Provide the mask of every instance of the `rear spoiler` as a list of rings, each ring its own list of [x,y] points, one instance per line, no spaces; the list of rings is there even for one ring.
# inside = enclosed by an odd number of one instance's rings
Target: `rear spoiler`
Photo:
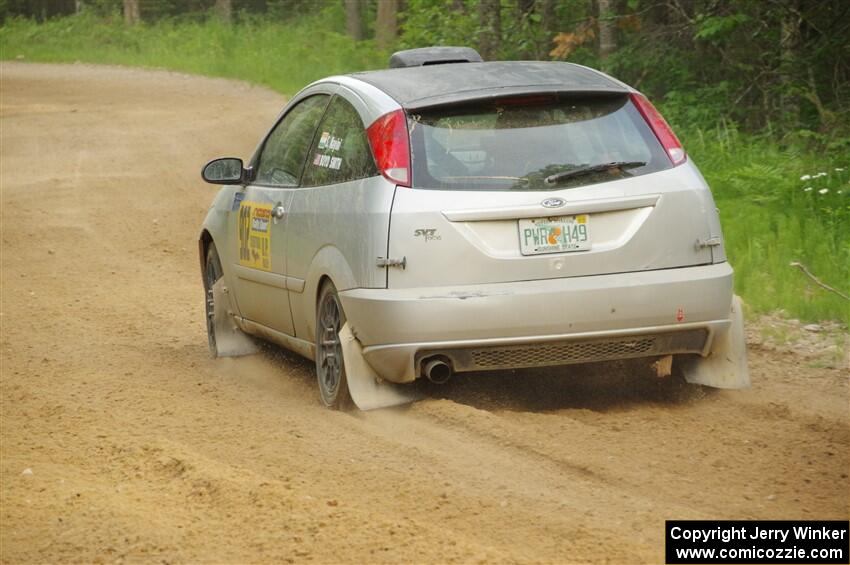
[[[630,94],[631,90],[624,86],[612,84],[608,86],[595,86],[589,90],[586,86],[571,87],[567,85],[554,86],[550,85],[533,85],[517,87],[500,87],[488,89],[477,89],[465,91],[459,91],[446,94],[417,99],[404,104],[405,111],[417,111],[428,108],[478,102],[485,102],[507,97],[540,95],[575,96],[601,95],[606,96]]]

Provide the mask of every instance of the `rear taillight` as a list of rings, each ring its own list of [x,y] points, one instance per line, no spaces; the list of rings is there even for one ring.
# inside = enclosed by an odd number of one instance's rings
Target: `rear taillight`
[[[404,110],[400,109],[383,115],[368,127],[367,134],[377,165],[381,173],[389,180],[403,186],[411,187],[410,154],[408,131]]]
[[[651,103],[643,95],[636,93],[631,93],[631,99],[662,145],[674,166],[685,162],[687,157],[682,145],[666,121]]]

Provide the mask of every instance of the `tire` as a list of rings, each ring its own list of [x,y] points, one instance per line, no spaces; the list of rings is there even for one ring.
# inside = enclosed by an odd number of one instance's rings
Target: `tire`
[[[218,357],[218,352],[216,339],[214,317],[216,307],[221,307],[221,305],[216,305],[213,293],[213,285],[223,276],[223,272],[217,250],[214,244],[210,243],[206,256],[204,272],[205,306],[206,322],[209,350],[212,357]]]
[[[344,410],[353,406],[348,387],[342,349],[338,331],[347,321],[335,287],[330,281],[322,286],[317,303],[316,330],[316,370],[318,386],[322,402],[328,408]]]

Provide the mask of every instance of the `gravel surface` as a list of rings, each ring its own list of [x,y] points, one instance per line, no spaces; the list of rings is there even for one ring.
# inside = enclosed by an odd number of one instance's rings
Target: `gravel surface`
[[[234,82],[164,72],[80,65],[38,65],[3,62],[0,106],[2,209],[2,361],[0,403],[0,561],[5,562],[618,562],[663,562],[664,519],[847,519],[850,514],[850,402],[846,360],[826,363],[755,340],[750,355],[753,389],[731,392],[693,387],[625,365],[461,377],[441,388],[426,388],[427,398],[406,408],[366,413],[334,413],[321,407],[310,363],[272,347],[245,359],[208,358],[196,236],[216,188],[202,183],[198,171],[207,158],[224,155],[248,156],[285,101],[276,93]]]

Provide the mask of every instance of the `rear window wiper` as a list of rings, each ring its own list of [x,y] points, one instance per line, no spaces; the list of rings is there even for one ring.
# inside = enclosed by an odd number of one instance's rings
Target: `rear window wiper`
[[[631,168],[645,166],[646,162],[633,161],[631,162],[610,162],[591,166],[581,167],[553,174],[545,178],[546,184],[553,184],[560,181],[585,175],[609,170],[615,168]]]

